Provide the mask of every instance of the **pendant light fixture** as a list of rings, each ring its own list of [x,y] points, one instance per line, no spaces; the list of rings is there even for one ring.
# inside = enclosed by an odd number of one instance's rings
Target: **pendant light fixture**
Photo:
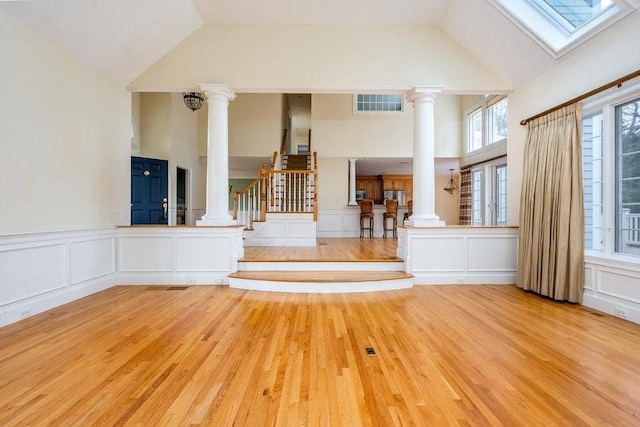
[[[453,178],[452,174],[454,169],[449,169],[450,171],[450,179],[448,183],[444,188],[444,190],[448,192],[450,194],[452,194],[459,191],[459,187],[458,186],[453,179]]]
[[[203,103],[204,98],[200,93],[194,92],[185,92],[181,95],[183,95],[183,99],[186,106],[190,109],[195,112],[195,111],[200,109]]]

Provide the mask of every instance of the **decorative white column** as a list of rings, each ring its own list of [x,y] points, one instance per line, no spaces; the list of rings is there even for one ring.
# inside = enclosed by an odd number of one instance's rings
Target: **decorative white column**
[[[356,187],[356,159],[353,158],[349,159],[349,197],[348,206],[357,206],[357,203],[355,195]]]
[[[435,213],[435,190],[434,135],[434,103],[436,94],[441,91],[441,87],[416,86],[408,98],[414,104],[414,134],[413,157],[413,213],[408,221],[408,225],[416,227],[443,226],[446,224]]]
[[[235,93],[228,84],[201,84],[200,88],[206,94],[208,102],[208,128],[207,153],[206,213],[195,225],[202,226],[223,226],[236,225],[236,222],[229,213],[228,200],[228,183],[229,179],[228,162],[228,107],[229,101],[235,99]]]

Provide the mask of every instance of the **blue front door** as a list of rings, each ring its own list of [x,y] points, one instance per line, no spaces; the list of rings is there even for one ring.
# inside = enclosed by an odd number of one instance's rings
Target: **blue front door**
[[[161,160],[137,157],[131,157],[131,224],[167,224],[168,212],[168,162],[165,160]]]

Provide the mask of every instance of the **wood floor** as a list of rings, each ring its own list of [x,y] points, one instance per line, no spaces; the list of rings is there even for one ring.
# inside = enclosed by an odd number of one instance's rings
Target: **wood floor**
[[[365,261],[369,262],[384,261],[403,261],[396,256],[397,246],[397,239],[384,239],[376,238],[372,239],[344,238],[317,238],[317,245],[312,247],[244,247],[244,257],[239,261],[259,261],[263,262],[272,261],[305,262],[323,261],[332,262],[350,262]]]
[[[292,425],[326,426],[463,425],[610,425],[623,426],[640,425],[640,326],[578,306],[552,302],[508,286],[421,286],[402,291],[337,295],[260,293],[215,286],[172,287],[116,287],[0,329],[0,426],[50,425],[168,425],[251,426]],[[367,356],[366,347],[374,348],[376,356]]]

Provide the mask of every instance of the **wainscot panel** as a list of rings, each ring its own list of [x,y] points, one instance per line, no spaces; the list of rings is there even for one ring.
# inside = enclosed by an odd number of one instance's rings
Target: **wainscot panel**
[[[358,205],[341,210],[319,210],[318,215],[317,238],[346,238],[359,237],[360,233],[360,226],[359,219],[360,211]],[[387,209],[382,205],[374,205],[374,237],[379,238],[383,236],[383,214]],[[403,217],[407,207],[399,207],[397,224],[402,226]],[[389,227],[391,227],[391,221],[389,220]]]
[[[462,227],[458,226],[444,227],[403,227],[398,227],[398,247],[397,256],[405,260],[407,272],[415,275],[414,284],[515,284],[516,275],[518,230],[514,227]]]
[[[0,327],[113,286],[115,282],[115,228],[103,229],[0,236]]]
[[[73,285],[86,281],[115,273],[115,237],[108,238],[73,242],[70,245],[70,282]]]
[[[117,230],[119,253],[118,283],[123,284],[221,284],[228,283],[227,275],[237,271],[237,262],[244,254],[242,238],[242,227],[237,226],[225,227],[172,227],[136,226],[134,227],[122,227]]]
[[[587,306],[636,323],[640,323],[640,261],[630,257],[609,258],[587,254],[585,258],[585,286],[583,304]]]

